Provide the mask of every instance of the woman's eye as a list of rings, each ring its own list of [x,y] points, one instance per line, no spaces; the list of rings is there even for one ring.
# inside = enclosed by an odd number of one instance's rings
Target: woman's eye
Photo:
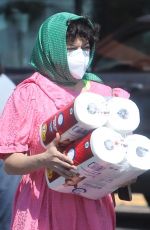
[[[73,51],[77,49],[78,48],[73,47],[75,48],[71,47],[68,47],[67,50],[69,51]]]

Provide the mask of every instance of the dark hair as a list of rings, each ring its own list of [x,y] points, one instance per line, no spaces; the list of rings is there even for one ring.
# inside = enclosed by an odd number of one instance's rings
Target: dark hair
[[[67,41],[73,41],[77,38],[75,37],[80,37],[85,39],[89,41],[90,47],[91,48],[92,48],[94,44],[98,39],[99,37],[100,25],[95,23],[91,23],[89,19],[84,17],[85,18],[81,18],[74,20],[70,20],[67,22],[68,26],[66,38],[67,38]]]

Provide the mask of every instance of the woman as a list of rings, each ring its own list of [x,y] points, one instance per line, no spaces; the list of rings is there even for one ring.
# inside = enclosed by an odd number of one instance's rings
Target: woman
[[[1,118],[0,126],[1,130],[0,143],[0,153],[5,162],[5,169],[8,174],[16,174],[23,175],[16,195],[12,220],[12,230],[68,230],[111,230],[115,229],[115,218],[113,202],[110,194],[99,200],[90,200],[76,195],[59,193],[48,188],[46,183],[44,171],[48,168],[67,178],[72,177],[72,170],[67,169],[76,169],[72,161],[58,150],[59,139],[60,138],[58,133],[55,140],[50,143],[46,151],[41,145],[39,138],[39,130],[40,124],[70,102],[83,91],[91,89],[93,91],[99,90],[102,95],[112,96],[112,90],[110,87],[96,83],[101,81],[98,77],[92,74],[84,74],[92,61],[94,51],[94,47],[97,30],[93,23],[84,17],[64,12],[56,14],[49,18],[41,25],[31,58],[31,64],[36,71],[32,76],[21,83],[16,89],[9,100]],[[88,79],[94,81],[89,83]]]

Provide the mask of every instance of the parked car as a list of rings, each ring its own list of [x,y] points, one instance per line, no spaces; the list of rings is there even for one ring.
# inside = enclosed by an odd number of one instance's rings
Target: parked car
[[[139,127],[135,131],[135,133],[142,134],[150,138],[150,14],[142,17],[138,18],[132,23],[120,29],[114,33],[105,38],[97,44],[96,49],[96,54],[93,65],[92,70],[103,79],[104,83],[113,87],[121,87],[125,89],[131,93],[131,99],[136,103],[139,108],[140,112],[140,123]],[[135,184],[133,184],[132,189],[133,192],[139,192],[144,194],[150,206],[150,171],[148,171],[141,176],[140,176]]]

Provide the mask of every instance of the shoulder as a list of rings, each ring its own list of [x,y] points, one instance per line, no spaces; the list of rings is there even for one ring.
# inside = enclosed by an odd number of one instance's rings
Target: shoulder
[[[35,72],[32,76],[26,79],[18,85],[17,86],[12,96],[14,100],[20,103],[22,103],[22,101],[25,101],[25,103],[30,103],[32,99],[40,103],[45,100],[52,101],[59,107],[59,104],[62,104],[62,102],[67,100],[69,96],[67,92],[61,87],[57,85],[53,82],[51,81],[47,78],[37,72]]]
[[[59,88],[55,83],[49,80],[49,79],[37,72],[34,73],[34,74],[27,78],[19,84],[16,88],[16,90],[29,89],[27,90],[36,89],[38,90],[39,89],[43,91],[47,91],[47,88],[53,90],[54,88],[54,92],[57,88]]]
[[[38,93],[38,92],[42,90],[43,86],[45,89],[45,86],[49,83],[46,81],[48,81],[45,77],[40,74],[36,72],[35,74],[34,72],[34,74],[27,78],[19,84],[16,87],[14,91],[13,96],[28,97],[26,96],[35,97]]]
[[[111,96],[112,92],[112,91],[111,87],[108,86],[104,84],[98,82],[92,81],[87,81],[87,85],[85,87],[86,91],[92,92],[94,93],[101,94],[103,96]]]
[[[127,99],[130,98],[130,93],[127,91],[121,88],[113,88],[112,91],[112,96],[120,97],[127,98]]]

